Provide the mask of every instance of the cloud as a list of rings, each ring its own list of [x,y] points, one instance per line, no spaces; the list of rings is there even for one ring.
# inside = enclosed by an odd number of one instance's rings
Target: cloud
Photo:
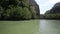
[[[40,8],[40,13],[43,14],[47,11],[45,10],[47,10],[51,9],[54,5],[55,3],[60,2],[60,0],[37,0],[35,1],[39,4]]]
[[[42,2],[44,3],[40,5],[43,5],[44,4],[44,6],[51,4],[53,4],[53,5],[58,2],[60,2],[60,0],[45,0],[45,2]]]
[[[58,2],[60,2],[60,0],[48,0],[49,3],[54,4]]]
[[[41,6],[47,6],[48,4],[48,7],[50,3],[50,5],[53,4],[54,6],[55,3],[60,2],[60,0],[34,0]]]

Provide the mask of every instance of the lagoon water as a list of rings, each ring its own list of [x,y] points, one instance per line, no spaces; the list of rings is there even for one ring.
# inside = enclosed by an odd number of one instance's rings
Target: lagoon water
[[[39,24],[40,26],[39,22],[40,24],[40,20],[27,20],[25,21],[0,21],[0,34],[39,34],[40,33],[39,30]]]
[[[0,21],[0,34],[60,34],[60,20],[28,20],[26,21]]]
[[[60,34],[60,20],[40,20],[40,34]]]

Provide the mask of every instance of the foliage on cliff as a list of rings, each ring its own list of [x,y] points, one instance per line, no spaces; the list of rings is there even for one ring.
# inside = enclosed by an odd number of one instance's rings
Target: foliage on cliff
[[[37,17],[36,13],[35,6],[32,5],[29,1],[30,0],[0,0],[0,20],[17,20],[26,19],[30,19],[35,18],[33,19],[37,18],[36,15]]]
[[[55,4],[50,10],[46,11],[47,12],[43,15],[41,16],[44,16],[40,18],[49,19],[60,19],[60,2],[59,2]]]

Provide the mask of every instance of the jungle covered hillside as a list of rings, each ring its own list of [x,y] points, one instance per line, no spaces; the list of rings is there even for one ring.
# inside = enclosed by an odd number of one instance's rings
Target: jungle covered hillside
[[[35,1],[36,0],[0,0],[0,20],[19,20],[32,19],[40,18],[39,6],[38,5]]]

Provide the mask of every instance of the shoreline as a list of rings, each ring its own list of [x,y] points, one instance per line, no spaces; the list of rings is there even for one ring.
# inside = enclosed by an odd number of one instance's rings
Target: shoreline
[[[42,20],[60,20],[60,19],[39,19]]]

